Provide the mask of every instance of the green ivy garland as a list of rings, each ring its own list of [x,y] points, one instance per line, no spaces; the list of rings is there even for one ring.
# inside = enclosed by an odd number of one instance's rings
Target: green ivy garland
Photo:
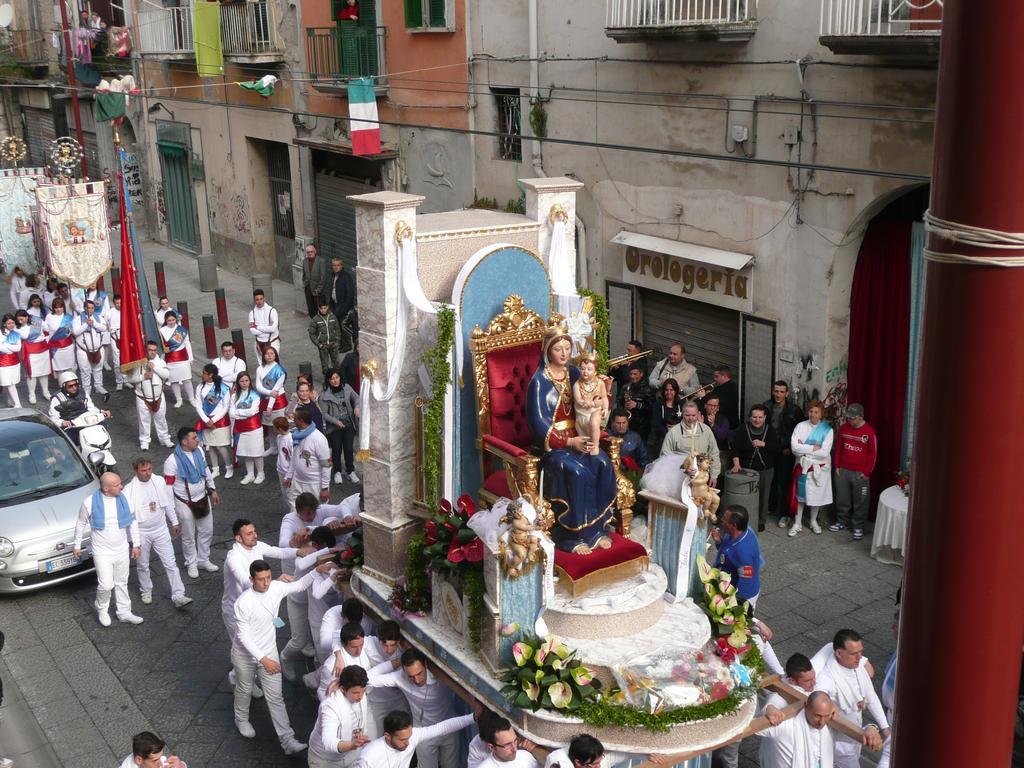
[[[444,305],[439,311],[437,318],[437,340],[435,346],[424,355],[423,359],[431,384],[431,397],[423,417],[423,431],[425,442],[422,470],[425,478],[425,500],[432,513],[438,509],[441,444],[443,437],[443,420],[447,387],[451,382],[451,369],[450,354],[454,344],[455,316],[453,308]]]
[[[462,571],[461,576],[463,592],[468,601],[467,632],[472,649],[477,652],[480,648],[485,607],[484,596],[486,590],[483,572],[482,568]]]
[[[676,725],[715,718],[732,713],[745,701],[755,694],[756,688],[752,686],[735,689],[723,699],[702,704],[670,709],[657,714],[652,714],[628,705],[610,703],[605,699],[585,702],[573,714],[591,726],[600,727],[613,726],[617,727],[644,728],[653,732],[664,732]]]
[[[592,316],[597,325],[596,344],[596,350],[598,357],[598,373],[606,373],[607,365],[609,357],[609,317],[604,297],[586,288],[579,288],[577,292],[580,297],[592,299]]]
[[[429,581],[428,560],[424,551],[426,547],[426,535],[421,531],[412,536],[409,541],[407,563],[403,581],[395,586],[391,594],[390,603],[402,613],[428,613],[431,608],[431,590]]]
[[[593,726],[641,727],[656,732],[665,732],[675,725],[710,719],[732,713],[747,700],[756,694],[758,683],[765,671],[764,661],[757,645],[752,643],[742,658],[742,664],[751,670],[752,685],[734,688],[725,698],[711,702],[666,710],[657,714],[652,714],[626,704],[611,703],[606,698],[585,702],[573,714]]]

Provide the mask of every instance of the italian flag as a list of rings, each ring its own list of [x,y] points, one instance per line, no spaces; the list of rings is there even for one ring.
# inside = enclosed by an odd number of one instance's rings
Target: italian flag
[[[353,156],[380,154],[381,150],[380,130],[373,78],[359,78],[348,81],[348,89],[350,128]]]

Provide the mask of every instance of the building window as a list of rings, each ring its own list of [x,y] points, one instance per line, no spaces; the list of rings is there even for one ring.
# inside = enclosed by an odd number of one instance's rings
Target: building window
[[[287,144],[267,141],[266,145],[267,153],[267,165],[271,198],[271,208],[275,235],[282,238],[293,239],[295,235],[292,211],[292,193],[289,152]]]
[[[490,88],[496,100],[497,122],[496,130],[500,134],[498,138],[499,158],[505,160],[522,161],[520,89],[516,88]]]
[[[405,0],[405,26],[410,29],[449,29],[448,16],[448,0]]]

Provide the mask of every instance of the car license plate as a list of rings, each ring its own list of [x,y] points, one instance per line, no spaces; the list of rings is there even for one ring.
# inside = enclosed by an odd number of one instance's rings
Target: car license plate
[[[51,573],[72,567],[78,564],[80,561],[74,554],[70,554],[61,557],[46,561],[45,564],[47,573]]]

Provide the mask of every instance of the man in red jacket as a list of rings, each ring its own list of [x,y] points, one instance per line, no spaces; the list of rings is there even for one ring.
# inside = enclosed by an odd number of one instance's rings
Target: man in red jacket
[[[877,437],[875,431],[864,419],[864,408],[860,403],[849,404],[845,411],[846,423],[840,427],[833,464],[836,476],[835,493],[838,521],[829,527],[829,531],[838,532],[852,526],[854,541],[864,537],[864,527],[867,521],[870,495],[869,478],[874,469],[877,455]]]

